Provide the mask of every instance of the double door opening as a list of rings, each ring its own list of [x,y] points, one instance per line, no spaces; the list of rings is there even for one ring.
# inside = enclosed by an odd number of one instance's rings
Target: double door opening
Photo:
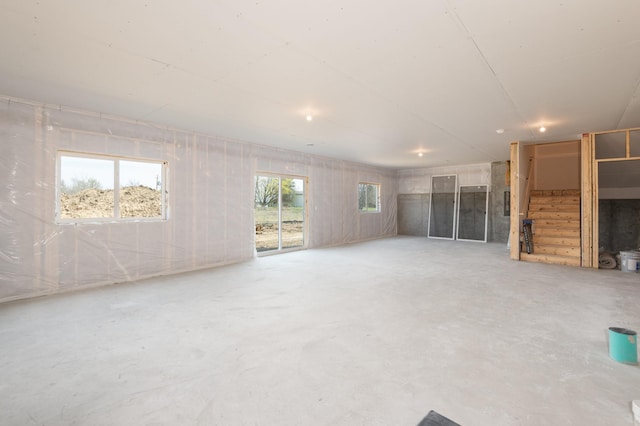
[[[486,242],[487,236],[488,185],[457,185],[457,175],[447,175],[443,176],[431,176],[431,190],[428,229],[428,238],[451,239]]]
[[[303,248],[305,244],[305,232],[306,200],[305,196],[306,178],[263,174],[255,176],[254,208],[255,228],[255,241],[257,253],[272,252]]]

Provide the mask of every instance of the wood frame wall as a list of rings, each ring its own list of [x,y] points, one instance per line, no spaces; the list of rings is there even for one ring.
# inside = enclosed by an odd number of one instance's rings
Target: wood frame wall
[[[640,157],[631,157],[630,152],[630,131],[640,131],[640,127],[600,132],[583,133],[580,141],[581,169],[581,267],[598,269],[599,254],[598,245],[598,165],[601,162],[635,160],[640,160]],[[510,146],[510,183],[511,191],[510,232],[509,236],[510,246],[510,258],[514,260],[520,260],[520,217],[521,211],[520,204],[522,195],[520,189],[520,176],[524,168],[520,161],[522,146],[520,142],[512,142]],[[595,153],[596,136],[600,134],[617,133],[626,132],[626,157],[615,158],[595,159]]]
[[[621,161],[640,160],[640,156],[632,157],[630,150],[630,132],[635,131],[640,131],[640,128],[629,128],[627,129],[615,130],[583,134],[583,166],[588,161],[589,172],[589,176],[586,176],[583,171],[583,182],[582,180],[583,191],[589,191],[590,199],[583,198],[583,230],[581,231],[583,242],[582,248],[583,258],[582,266],[597,269],[599,265],[599,217],[598,213],[599,203],[599,192],[598,173],[599,163],[604,162],[612,162]],[[626,133],[626,146],[624,157],[597,159],[595,153],[596,138],[599,134]],[[585,156],[585,151],[589,152]]]
[[[595,260],[593,254],[594,252],[593,247],[594,229],[597,229],[597,217],[594,222],[594,199],[593,184],[594,176],[593,169],[594,165],[593,158],[593,138],[592,134],[584,133],[581,139],[581,266],[587,268],[598,267],[597,250]]]

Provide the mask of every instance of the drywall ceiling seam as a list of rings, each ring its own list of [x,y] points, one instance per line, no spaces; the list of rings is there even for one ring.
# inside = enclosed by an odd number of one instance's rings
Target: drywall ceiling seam
[[[634,90],[632,90],[630,95],[629,100],[619,119],[616,124],[616,129],[621,129],[623,121],[627,116],[629,114],[635,99],[640,98],[640,74],[639,74],[634,85]]]
[[[447,0],[447,7],[453,17],[467,37],[472,43],[482,61],[494,77],[497,84],[508,102],[511,106],[516,116],[523,122],[530,133],[534,140],[537,136],[518,108],[512,97],[506,89],[494,69],[491,65],[480,47],[471,33],[458,14],[455,9],[451,4],[450,0]]]
[[[465,142],[465,140],[459,137],[438,124],[426,118],[419,113],[410,109],[367,84],[328,61],[323,59],[291,42],[287,46],[297,51],[300,55],[304,55],[316,61],[323,66],[342,76],[354,84],[382,101],[398,110],[414,117],[429,126],[433,127],[469,149],[478,150],[491,158],[490,154],[481,149]],[[375,136],[361,130],[357,130],[353,133],[361,134],[368,137],[375,138]],[[331,120],[334,123],[345,124],[337,120]],[[446,163],[453,164],[451,160],[445,160]],[[394,168],[392,165],[390,168]]]
[[[364,83],[364,82],[327,61],[309,52],[305,49],[299,47],[291,43],[291,48],[296,50],[302,55],[304,55],[316,61],[323,66],[331,70],[337,74],[348,80],[356,86],[360,88],[389,105],[414,116],[426,124],[435,128],[463,143],[463,141],[437,124],[421,116],[417,113],[406,108],[399,103],[380,92],[374,88]],[[357,130],[353,132],[369,137],[374,138],[376,137],[361,130]],[[331,121],[338,124],[346,124],[339,121],[333,120]],[[322,119],[327,121],[327,118]]]

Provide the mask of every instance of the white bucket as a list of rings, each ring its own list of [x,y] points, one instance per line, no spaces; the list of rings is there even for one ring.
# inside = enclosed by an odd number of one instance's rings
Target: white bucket
[[[630,272],[634,273],[636,272],[640,272],[640,251],[635,250],[633,251],[621,251],[620,254],[621,264],[621,268],[622,272]]]

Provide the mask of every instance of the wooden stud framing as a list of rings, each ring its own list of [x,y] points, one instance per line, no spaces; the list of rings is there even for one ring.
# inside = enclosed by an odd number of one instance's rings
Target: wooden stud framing
[[[593,135],[608,134],[613,133],[617,133],[635,131],[640,130],[640,126],[636,128],[621,129],[617,130],[601,131],[590,133]]]
[[[599,265],[599,218],[598,214],[599,196],[599,192],[598,173],[599,163],[632,160],[640,160],[640,157],[631,157],[630,146],[630,136],[631,132],[640,130],[640,128],[632,128],[628,129],[616,130],[584,134],[582,138],[582,215],[583,219],[582,230],[582,267],[589,267],[597,269]],[[626,136],[625,157],[600,159],[595,159],[595,147],[597,135],[616,133],[622,133],[624,131]]]
[[[510,245],[510,258],[514,260],[520,260],[520,224],[519,205],[520,201],[519,192],[519,186],[518,171],[520,167],[519,162],[519,143],[513,142],[510,146],[510,233],[509,237]]]
[[[580,249],[581,259],[580,266],[595,269],[599,268],[598,232],[599,228],[598,207],[598,166],[600,162],[607,162],[631,160],[640,160],[640,157],[631,157],[631,131],[640,131],[640,127],[627,129],[582,134],[580,143],[581,159],[581,181],[580,185],[581,199],[581,217],[580,230],[581,244]],[[510,205],[510,259],[520,260],[520,197],[525,195],[520,193],[520,187],[519,174],[523,167],[520,163],[520,149],[524,149],[519,142],[512,142],[510,148],[510,186],[511,192]],[[602,134],[619,133],[626,132],[626,148],[625,157],[617,158],[595,159],[595,152],[596,136]]]
[[[589,268],[594,267],[593,262],[593,233],[594,227],[593,210],[593,143],[593,139],[589,133],[584,133],[581,139],[581,222],[581,266]],[[596,269],[598,264],[596,261],[595,265]]]
[[[591,152],[590,159],[591,157],[592,177],[591,181],[592,183],[592,197],[591,201],[592,209],[592,233],[591,262],[593,268],[599,268],[599,202],[598,163],[595,158],[595,147],[596,137],[595,133],[590,135]]]

